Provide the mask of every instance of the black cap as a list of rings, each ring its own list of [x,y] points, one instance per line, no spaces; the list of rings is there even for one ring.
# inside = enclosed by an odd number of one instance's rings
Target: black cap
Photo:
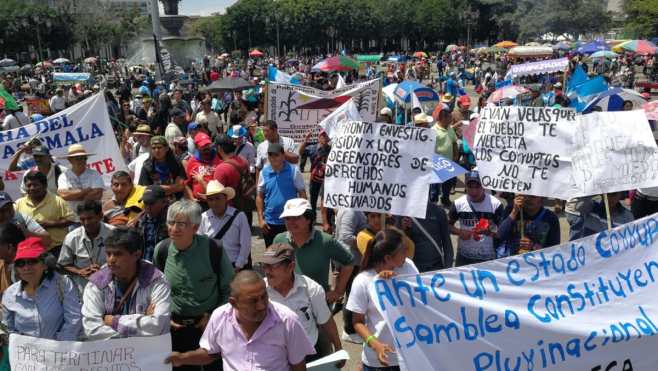
[[[149,185],[144,191],[141,201],[147,204],[151,204],[157,201],[166,197],[166,194],[163,188],[159,185]]]
[[[282,153],[285,151],[280,143],[269,143],[268,149],[267,152],[270,153]]]
[[[3,207],[9,203],[13,203],[13,201],[11,197],[7,192],[1,191],[0,192],[0,208],[2,208]]]
[[[480,176],[478,171],[470,171],[465,174],[465,183],[467,184],[470,182],[476,182],[479,184],[481,184]]]
[[[174,108],[170,111],[170,115],[173,117],[180,117],[185,116],[186,112],[179,108]]]
[[[32,155],[35,156],[49,156],[50,154],[49,150],[46,146],[40,145],[33,147],[32,151]]]

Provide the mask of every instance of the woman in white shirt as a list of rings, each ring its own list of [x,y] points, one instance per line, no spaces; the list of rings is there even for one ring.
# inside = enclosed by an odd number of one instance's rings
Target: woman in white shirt
[[[413,274],[419,274],[418,270],[411,260],[406,257],[406,248],[403,242],[403,234],[391,229],[387,229],[377,233],[374,239],[370,241],[365,251],[361,265],[363,269],[353,281],[346,309],[352,311],[354,328],[364,341],[364,346],[362,354],[363,371],[377,370],[382,371],[399,371],[399,361],[393,345],[394,339],[383,318],[370,298],[369,290],[373,280],[378,278],[388,279],[394,275]]]

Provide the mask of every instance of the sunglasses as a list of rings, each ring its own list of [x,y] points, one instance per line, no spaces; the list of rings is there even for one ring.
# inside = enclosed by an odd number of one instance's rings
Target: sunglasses
[[[14,262],[15,267],[20,268],[21,268],[27,265],[32,266],[33,266],[41,262],[41,260],[39,259],[22,259]]]

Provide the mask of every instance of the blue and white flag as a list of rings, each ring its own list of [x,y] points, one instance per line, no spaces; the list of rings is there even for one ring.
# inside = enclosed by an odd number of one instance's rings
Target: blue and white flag
[[[296,85],[300,83],[300,82],[297,76],[292,76],[284,72],[279,70],[272,65],[268,65],[268,75],[269,81],[273,82],[282,83],[294,84]]]
[[[433,169],[434,178],[431,183],[443,183],[448,180],[463,174],[467,172],[467,170],[456,163],[440,155],[435,153],[433,156],[431,165]]]

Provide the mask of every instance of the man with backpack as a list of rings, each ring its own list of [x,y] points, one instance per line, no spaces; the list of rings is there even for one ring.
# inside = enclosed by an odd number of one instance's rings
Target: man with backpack
[[[216,143],[217,145],[217,152],[223,162],[216,167],[213,178],[226,187],[232,188],[235,192],[235,196],[230,204],[238,210],[244,212],[247,218],[248,226],[252,226],[252,218],[255,207],[256,186],[254,177],[250,173],[249,164],[245,159],[240,156],[236,155],[236,147],[232,140],[226,135],[222,134],[217,137]]]
[[[214,309],[227,302],[230,292],[230,283],[234,275],[234,271],[230,261],[223,248],[212,239],[196,233],[201,221],[201,208],[198,203],[188,200],[181,200],[172,204],[167,210],[167,225],[169,238],[162,241],[155,248],[154,263],[164,274],[171,287],[171,329],[173,351],[184,352],[197,349],[202,334]],[[201,370],[199,366],[174,367],[174,371]],[[218,363],[211,366],[205,366],[204,370],[218,370],[222,368]]]

